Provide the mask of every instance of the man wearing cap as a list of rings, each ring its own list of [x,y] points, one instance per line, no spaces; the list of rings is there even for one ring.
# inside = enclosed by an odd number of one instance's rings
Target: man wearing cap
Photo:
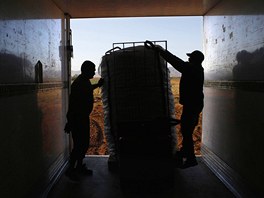
[[[181,131],[183,138],[183,145],[181,149],[177,154],[177,157],[180,161],[179,168],[187,168],[198,164],[194,152],[194,146],[192,136],[194,130],[197,124],[198,124],[199,116],[203,108],[203,102],[204,96],[203,92],[204,74],[204,70],[202,64],[204,57],[203,53],[197,50],[196,50],[191,53],[186,53],[189,58],[188,62],[185,62],[179,58],[168,51],[163,49],[161,46],[155,46],[151,41],[146,41],[145,44],[156,51],[169,63],[177,70],[181,73],[180,86],[180,99],[179,103],[183,105],[183,109],[181,117]],[[183,159],[187,159],[184,162]]]

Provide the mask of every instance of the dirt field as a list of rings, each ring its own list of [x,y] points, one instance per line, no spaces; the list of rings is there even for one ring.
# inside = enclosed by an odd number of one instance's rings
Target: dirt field
[[[92,113],[90,117],[91,121],[91,134],[90,147],[87,153],[87,154],[92,155],[107,155],[108,153],[107,146],[104,134],[103,108],[102,103],[100,89],[96,89],[94,92],[94,99],[95,99],[93,112]],[[182,111],[182,107],[179,103],[179,79],[177,78],[172,78],[171,81],[174,98],[175,106],[176,118],[179,119]],[[199,123],[197,127],[196,127],[193,135],[193,139],[195,143],[195,153],[196,155],[200,155],[201,138],[202,124],[202,115],[200,115]],[[177,129],[178,147],[181,147],[182,139],[182,137],[180,131],[180,125],[177,125]]]

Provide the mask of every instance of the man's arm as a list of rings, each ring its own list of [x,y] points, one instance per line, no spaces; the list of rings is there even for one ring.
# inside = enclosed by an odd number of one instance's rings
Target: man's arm
[[[185,62],[167,50],[162,49],[164,48],[158,47],[158,51],[163,58],[169,63],[177,70],[182,73],[184,68],[184,64]]]
[[[185,62],[176,56],[171,53],[167,50],[163,49],[162,47],[158,45],[154,45],[151,41],[146,41],[145,43],[145,47],[149,49],[152,49],[156,51],[169,63],[177,70],[180,72],[182,72],[184,67],[185,66],[183,66]]]
[[[104,81],[103,78],[100,78],[97,84],[93,84],[92,86],[93,90],[97,88],[102,86]]]

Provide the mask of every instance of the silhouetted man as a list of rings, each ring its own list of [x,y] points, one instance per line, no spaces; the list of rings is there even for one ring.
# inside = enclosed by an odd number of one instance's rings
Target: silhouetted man
[[[69,106],[67,116],[67,123],[65,127],[65,133],[72,133],[73,144],[73,148],[71,154],[70,153],[69,167],[66,172],[66,176],[73,180],[79,180],[79,174],[92,175],[92,170],[87,169],[83,163],[83,159],[88,149],[90,140],[90,123],[89,116],[92,111],[93,107],[94,100],[93,95],[93,90],[103,84],[103,79],[100,79],[97,84],[92,85],[89,79],[92,79],[95,74],[95,64],[90,61],[84,61],[81,67],[81,73],[74,81],[71,86],[71,90],[69,102]]]
[[[182,74],[180,81],[180,99],[179,103],[183,105],[183,109],[181,117],[181,131],[183,138],[183,145],[180,151],[177,156],[180,160],[180,168],[187,168],[198,164],[194,152],[194,146],[192,136],[194,130],[196,125],[198,124],[199,116],[203,108],[204,103],[203,102],[204,96],[203,92],[204,74],[204,70],[202,64],[204,57],[203,53],[197,50],[187,54],[189,57],[189,61],[185,62],[179,58],[168,51],[163,49],[161,46],[155,46],[151,41],[146,41],[145,45],[155,50],[169,63],[177,70]],[[183,162],[183,158],[187,159]]]

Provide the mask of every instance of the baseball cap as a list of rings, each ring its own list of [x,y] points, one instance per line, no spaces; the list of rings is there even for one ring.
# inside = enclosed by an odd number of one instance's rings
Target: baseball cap
[[[191,53],[187,53],[186,55],[193,58],[194,59],[201,62],[204,60],[204,55],[201,51],[197,50],[196,50]]]

